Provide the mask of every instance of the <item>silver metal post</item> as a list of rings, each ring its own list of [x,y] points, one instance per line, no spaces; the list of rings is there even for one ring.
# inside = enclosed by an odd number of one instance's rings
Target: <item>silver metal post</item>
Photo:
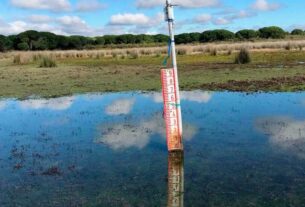
[[[176,94],[176,105],[178,113],[179,133],[182,137],[183,134],[182,121],[181,107],[180,96],[179,86],[178,73],[177,65],[176,52],[175,44],[174,25],[174,11],[173,7],[175,7],[171,4],[171,0],[166,0],[166,5],[168,26],[169,28],[169,33],[171,41],[171,48],[172,60],[172,64],[174,69]]]

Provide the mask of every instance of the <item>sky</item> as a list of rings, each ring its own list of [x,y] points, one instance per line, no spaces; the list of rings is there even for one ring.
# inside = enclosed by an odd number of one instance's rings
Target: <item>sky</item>
[[[6,35],[15,34],[28,30],[49,31],[57,34],[68,35],[100,36],[107,34],[148,34],[167,33],[167,25],[164,21],[163,8],[166,0],[0,0],[0,34]],[[179,5],[175,9],[175,25],[176,33],[193,32],[201,32],[212,29],[227,29],[235,32],[242,29],[257,29],[266,26],[274,25],[279,26],[289,31],[295,28],[305,29],[305,0],[295,0],[291,1],[283,0],[172,0],[172,3]]]

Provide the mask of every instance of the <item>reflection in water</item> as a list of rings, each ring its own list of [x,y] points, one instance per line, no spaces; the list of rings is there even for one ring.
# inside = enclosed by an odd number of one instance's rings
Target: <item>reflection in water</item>
[[[212,98],[213,94],[212,92],[202,91],[182,91],[181,94],[181,100],[184,101],[189,101],[199,103],[208,103]],[[152,93],[149,95],[148,96],[152,98],[155,103],[163,103],[163,97],[161,93]]]
[[[6,107],[6,102],[4,101],[0,101],[0,111],[5,109]]]
[[[175,152],[170,152],[168,156],[168,207],[183,207],[184,205],[184,153],[181,151],[173,151]]]
[[[128,123],[111,124],[108,126],[103,125],[99,130],[99,134],[98,138],[95,142],[105,144],[116,150],[120,149],[124,149],[128,148],[135,147],[139,149],[142,149],[148,145],[150,140],[153,135],[157,134],[162,135],[163,138],[167,138],[165,136],[164,120],[162,114],[158,113],[148,120],[144,120],[139,122],[137,121],[129,120]],[[184,127],[184,139],[189,142],[196,134],[198,130],[195,126],[185,123],[183,127]]]
[[[75,98],[73,97],[60,97],[62,98],[46,99],[37,99],[27,100],[20,102],[20,105],[22,109],[34,109],[36,110],[41,109],[60,110],[65,110],[69,108],[70,108],[73,103]]]
[[[305,121],[300,121],[287,117],[273,117],[269,118],[261,118],[256,121],[256,127],[262,132],[267,134],[270,138],[270,142],[274,145],[290,151],[297,154],[299,156],[305,158]]]
[[[187,91],[189,92],[182,91],[181,94],[182,100],[185,100],[193,102],[202,103],[208,103],[212,98],[212,92],[202,91]]]
[[[135,101],[134,97],[133,99],[123,99],[117,100],[110,104],[106,109],[106,114],[111,115],[126,115],[130,113],[135,102]]]
[[[213,98],[205,97],[205,92],[185,92],[189,97],[182,100],[185,132],[185,151],[188,157],[183,161],[183,155],[168,155],[164,133],[164,121],[162,115],[163,103],[156,103],[147,93],[131,93],[85,95],[47,100],[0,100],[0,174],[0,207],[11,207],[20,206],[24,207],[41,206],[45,207],[86,206],[180,206],[223,206],[227,207],[246,206],[292,206],[303,207],[305,202],[305,155],[305,117],[304,106],[299,103],[305,99],[305,93],[273,93],[269,94],[213,93]],[[127,100],[136,100],[127,115],[111,115],[106,112],[116,101]],[[185,167],[185,183],[183,183],[183,163]],[[294,118],[282,118],[283,115]],[[197,93],[198,97],[190,96]]]

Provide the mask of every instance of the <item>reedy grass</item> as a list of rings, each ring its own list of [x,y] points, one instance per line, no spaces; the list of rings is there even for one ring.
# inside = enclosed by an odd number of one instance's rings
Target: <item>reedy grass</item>
[[[0,59],[8,58],[12,57],[15,64],[26,64],[34,61],[34,62],[43,57],[47,56],[58,60],[75,58],[76,59],[88,59],[93,58],[97,59],[108,58],[113,58],[115,59],[119,56],[130,56],[130,54],[138,54],[138,56],[154,56],[158,55],[162,56],[167,54],[167,49],[166,45],[161,47],[149,47],[145,48],[141,47],[137,48],[121,48],[110,49],[88,50],[78,50],[56,51],[40,51],[18,52],[13,51],[5,53],[0,53]],[[199,44],[177,45],[177,54],[180,55],[207,54],[215,55],[236,53],[242,49],[242,48],[246,48],[250,51],[277,50],[302,50],[305,46],[305,40],[279,40],[275,41],[271,40],[267,40],[269,41],[253,42],[217,43]]]

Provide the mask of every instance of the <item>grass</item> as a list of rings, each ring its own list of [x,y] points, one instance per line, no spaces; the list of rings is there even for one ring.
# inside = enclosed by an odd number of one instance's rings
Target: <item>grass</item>
[[[129,49],[129,53],[125,55],[122,51],[116,50],[117,54],[115,58],[109,56],[103,51],[91,53],[95,55],[87,55],[83,52],[82,58],[70,55],[75,51],[60,52],[61,56],[56,57],[58,52],[43,52],[44,54],[48,53],[50,57],[54,57],[57,66],[50,70],[47,68],[40,68],[39,62],[33,59],[21,64],[14,63],[14,56],[10,54],[2,54],[7,56],[0,59],[0,97],[4,97],[25,98],[34,95],[45,97],[53,97],[88,92],[110,92],[138,90],[143,90],[148,91],[161,89],[160,78],[160,70],[165,54],[160,53],[153,55],[142,55],[141,51],[134,53],[132,49]],[[255,91],[259,90],[268,91],[296,91],[305,89],[305,81],[301,78],[305,78],[305,65],[301,62],[305,62],[305,52],[298,50],[287,50],[284,49],[275,51],[271,50],[251,51],[251,63],[243,65],[234,63],[237,52],[233,52],[219,53],[215,56],[208,53],[187,55],[178,55],[179,74],[182,90],[188,90],[198,89],[209,90]],[[97,57],[97,53],[106,54]],[[124,56],[128,58],[120,58]]]
[[[41,58],[39,67],[44,68],[52,68],[57,67],[56,61],[54,59],[47,56]]]

